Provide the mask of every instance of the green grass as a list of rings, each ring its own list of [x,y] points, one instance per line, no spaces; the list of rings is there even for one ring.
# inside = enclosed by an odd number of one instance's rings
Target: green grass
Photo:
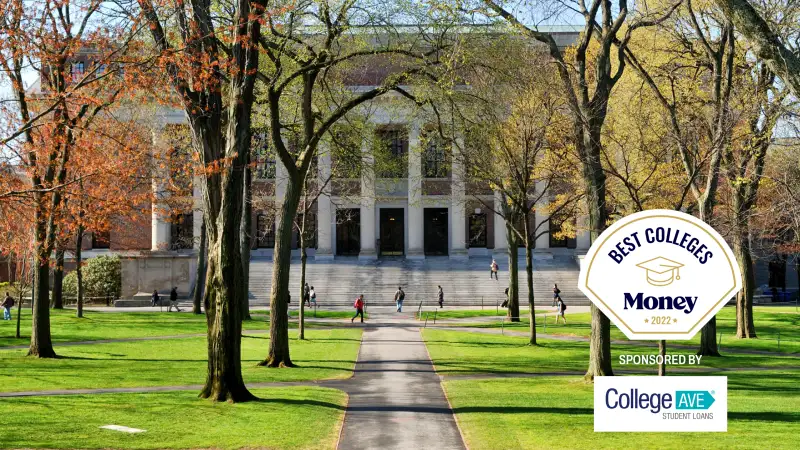
[[[723,353],[726,348],[733,349],[746,349],[778,352],[778,337],[780,333],[780,353],[800,353],[800,314],[794,312],[794,307],[754,307],[754,318],[758,339],[737,339],[735,335],[736,330],[735,307],[726,307],[717,314],[717,331],[722,334],[721,345]],[[568,323],[555,325],[555,314],[547,314],[546,334],[588,337],[591,333],[589,313],[568,314],[566,316]],[[530,326],[525,315],[519,323],[505,323],[504,328],[515,330],[526,329]],[[485,323],[460,324],[466,326],[497,328],[503,326],[501,321],[490,323]],[[611,338],[615,340],[627,340],[626,336],[612,323],[611,332]],[[692,340],[684,341],[669,341],[675,344],[688,345],[698,345],[700,340],[700,332]],[[541,319],[537,317],[537,331],[541,333],[546,332]]]
[[[51,335],[54,343],[114,339],[198,334],[205,335],[207,328],[205,316],[185,313],[149,312],[106,312],[84,311],[84,319],[75,318],[75,310],[51,310]],[[23,337],[19,339],[15,338],[16,326],[16,308],[13,312],[14,321],[0,321],[0,347],[28,345],[30,341],[31,323],[31,315],[29,307],[22,310],[20,330]],[[267,328],[268,314],[254,312],[252,320],[243,322],[243,330],[262,330]],[[340,311],[318,311],[318,317],[339,317]],[[290,322],[290,328],[297,328],[297,322]],[[342,317],[352,317],[351,313]]]
[[[0,435],[0,448],[121,448],[144,449],[177,448],[228,448],[329,449],[335,446],[346,403],[346,394],[338,390],[306,387],[287,387],[251,390],[261,401],[237,404],[215,403],[197,398],[197,392],[180,392],[137,394],[116,394],[0,399],[2,414],[2,431]],[[148,430],[144,433],[130,434],[98,428],[109,423]]]
[[[506,314],[505,309],[501,309],[499,313],[494,309],[470,310],[461,310],[439,309],[437,311],[437,319],[457,319],[479,317],[504,317]],[[536,309],[534,313],[538,314],[548,312],[550,310],[542,309]],[[423,308],[422,314],[423,320],[425,312],[430,312],[429,318],[433,317],[432,312]],[[524,311],[525,317],[529,313],[526,308]]]
[[[316,314],[316,318],[333,319],[348,319],[352,318],[355,313],[355,309],[349,311],[337,311],[317,310]],[[314,309],[306,308],[304,313],[306,318],[315,318],[315,314],[313,310]],[[290,317],[295,318],[299,316],[299,311],[295,310],[290,310],[289,313]],[[365,319],[369,317],[369,315],[366,311],[364,315]]]
[[[728,433],[593,433],[593,388],[579,377],[549,377],[521,379],[463,380],[445,380],[444,386],[468,446],[473,450],[518,448],[533,449],[593,449],[644,448],[675,449],[698,448],[743,449],[756,448],[784,449],[796,448],[800,425],[800,371],[787,372],[728,373]]]
[[[39,359],[25,357],[27,350],[0,350],[0,390],[5,392],[35,390],[203,384],[207,368],[207,347],[205,337],[186,338],[56,347],[59,359]],[[290,345],[292,360],[300,367],[288,369],[273,369],[256,366],[266,357],[268,346],[268,334],[246,334],[242,341],[242,367],[245,382],[290,381],[302,381],[335,378],[345,378],[351,375],[359,349],[362,329],[309,329],[306,333],[307,341],[296,340],[296,332],[290,331],[291,340]]]
[[[494,373],[540,373],[574,371],[583,372],[588,366],[589,342],[540,339],[539,346],[528,346],[528,338],[435,329],[424,329],[423,334],[428,349],[437,371],[441,375],[468,375]],[[765,367],[800,367],[800,358],[765,355],[751,355],[733,354],[722,358],[703,358],[699,367],[720,368]],[[618,357],[623,354],[657,354],[657,349],[638,345],[612,345],[612,367],[616,370],[651,370],[655,373],[657,366],[643,366],[621,365]],[[667,353],[675,355],[679,354],[694,355],[692,350],[674,350]]]

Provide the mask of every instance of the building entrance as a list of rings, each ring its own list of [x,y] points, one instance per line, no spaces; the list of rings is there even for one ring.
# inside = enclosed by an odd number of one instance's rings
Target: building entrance
[[[424,251],[425,255],[448,255],[448,208],[424,208]]]
[[[404,253],[404,209],[400,208],[380,208],[380,256],[402,256]]]
[[[336,214],[336,254],[343,256],[357,256],[360,251],[360,208],[353,208],[351,209],[337,209]]]

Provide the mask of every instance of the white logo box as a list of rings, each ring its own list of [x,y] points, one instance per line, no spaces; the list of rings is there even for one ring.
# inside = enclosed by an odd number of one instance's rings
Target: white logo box
[[[727,432],[727,376],[614,376],[612,377],[596,377],[594,384],[594,432]]]

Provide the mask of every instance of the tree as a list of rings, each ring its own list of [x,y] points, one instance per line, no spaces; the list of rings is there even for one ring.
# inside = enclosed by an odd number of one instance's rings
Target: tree
[[[734,121],[730,105],[735,67],[735,38],[731,24],[714,15],[712,11],[696,11],[688,0],[680,13],[664,24],[660,31],[674,30],[660,51],[676,53],[686,59],[669,59],[663,66],[653,65],[658,68],[656,75],[629,48],[624,57],[644,81],[663,108],[673,141],[683,166],[687,185],[694,201],[693,208],[701,220],[711,224],[719,183],[720,167],[724,151],[729,144]],[[719,356],[716,340],[716,318],[714,317],[702,328],[699,354],[707,356]],[[651,47],[649,59],[659,62],[657,49]]]
[[[582,1],[564,3],[564,10],[577,11],[584,19],[583,31],[577,45],[567,53],[561,50],[552,36],[524,23],[504,6],[504,2],[485,0],[483,2],[492,13],[501,17],[521,33],[546,45],[550,56],[555,63],[572,118],[571,136],[581,162],[586,203],[589,219],[589,227],[592,240],[596,240],[607,226],[606,178],[602,165],[602,134],[612,90],[623,74],[626,64],[624,52],[635,30],[657,24],[666,19],[679,4],[668,5],[664,11],[629,13],[627,0],[619,0],[614,8],[611,1],[595,0],[588,4]],[[591,305],[591,317],[590,359],[586,377],[590,381],[596,376],[612,376],[610,341],[610,321],[597,307]],[[590,53],[590,44],[597,39],[598,50]]]
[[[204,2],[178,3],[175,8],[156,8],[150,0],[138,0],[142,18],[149,28],[157,56],[158,69],[164,74],[187,116],[195,153],[205,169],[202,184],[205,223],[208,241],[208,262],[204,300],[208,329],[208,373],[201,397],[219,401],[241,402],[255,398],[245,386],[241,372],[241,309],[247,295],[247,288],[244,284],[240,233],[244,201],[245,170],[251,143],[251,116],[259,54],[256,44],[261,38],[261,26],[267,12],[267,2],[238,0],[231,5],[232,22],[227,24]]]
[[[268,355],[260,365],[272,367],[291,367],[288,334],[289,275],[292,229],[306,179],[321,140],[345,116],[365,104],[392,91],[405,92],[401,87],[426,72],[426,68],[436,63],[442,47],[446,44],[446,27],[441,27],[421,8],[390,11],[386,17],[383,10],[366,11],[358,1],[350,0],[339,3],[327,0],[301,0],[283,14],[271,16],[268,20],[268,31],[258,40],[270,63],[268,69],[258,75],[262,83],[264,106],[269,118],[270,147],[285,170],[286,191],[278,212],[270,302],[270,334]],[[377,60],[394,68],[373,87],[365,90],[351,89],[347,86],[348,75],[356,74],[361,67]],[[425,22],[417,29],[397,30],[391,25],[399,13],[407,20]],[[318,106],[326,96],[329,100],[322,105],[333,105],[327,108]]]
[[[113,83],[116,64],[130,42],[129,23],[123,20],[96,27],[95,19],[106,13],[103,0],[79,0],[69,3],[35,3],[12,0],[0,4],[3,13],[0,23],[0,65],[11,86],[14,106],[2,110],[14,130],[4,137],[2,143],[24,169],[29,181],[27,188],[32,203],[36,275],[31,341],[29,355],[46,358],[55,357],[50,334],[49,311],[50,284],[49,280],[50,260],[58,235],[58,218],[64,199],[63,188],[68,181],[69,160],[79,150],[74,143],[100,112],[116,102],[122,89]],[[25,89],[22,76],[23,67],[34,67],[39,76],[40,89],[32,94]],[[87,67],[86,61],[80,61],[81,51],[92,49],[91,65]]]
[[[727,18],[746,38],[752,46],[756,57],[767,65],[772,73],[778,75],[785,84],[791,89],[795,96],[800,96],[800,57],[795,49],[791,48],[785,43],[789,42],[764,19],[756,8],[747,0],[715,0],[716,5],[720,8]],[[774,23],[781,22],[790,26],[796,24],[796,16],[789,15],[784,18],[773,17]],[[757,5],[761,2],[753,2]]]

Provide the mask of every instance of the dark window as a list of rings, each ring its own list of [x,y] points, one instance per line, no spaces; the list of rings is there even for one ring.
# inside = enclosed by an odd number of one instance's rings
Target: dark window
[[[178,214],[173,217],[171,228],[171,249],[174,250],[189,249],[193,248],[193,214],[189,213],[187,214]]]
[[[106,230],[101,231],[96,231],[92,232],[92,249],[110,249],[110,231]]]
[[[555,237],[555,234],[561,232],[562,226],[569,219],[555,215],[550,217],[549,228],[549,245],[553,248],[569,248],[573,249],[576,248],[576,239],[564,237],[560,238]]]
[[[255,165],[255,177],[261,179],[274,179],[276,176],[276,157],[269,144],[268,136],[265,132],[256,134],[253,138]]]
[[[178,196],[192,196],[192,182],[193,174],[191,169],[192,165],[191,163],[192,159],[190,147],[183,142],[179,133],[186,131],[178,127],[175,127],[168,131],[175,133],[168,137],[172,142],[173,146],[168,150],[171,194]]]
[[[487,245],[487,214],[483,213],[478,214],[471,214],[469,220],[469,247],[474,248],[485,248]]]
[[[77,63],[73,63],[71,68],[73,81],[80,81],[82,78],[84,74],[85,70],[85,66],[84,62],[75,62]]]
[[[394,128],[388,129],[381,129],[376,132],[379,148],[375,155],[376,171],[379,178],[404,178],[408,176],[407,166],[408,140],[407,132],[404,129]]]
[[[310,213],[305,218],[305,225],[304,242],[306,248],[316,248],[316,234],[317,230],[316,221],[316,214]],[[295,227],[294,240],[292,248],[298,249],[300,245],[299,232],[300,234],[300,227],[303,223],[304,214],[297,214],[295,221]]]
[[[447,147],[446,142],[438,136],[430,135],[426,143],[423,174],[427,178],[446,178],[449,174],[449,167]]]
[[[259,214],[257,217],[257,233],[256,240],[258,248],[274,248],[275,244],[275,224],[271,217],[264,214]]]

